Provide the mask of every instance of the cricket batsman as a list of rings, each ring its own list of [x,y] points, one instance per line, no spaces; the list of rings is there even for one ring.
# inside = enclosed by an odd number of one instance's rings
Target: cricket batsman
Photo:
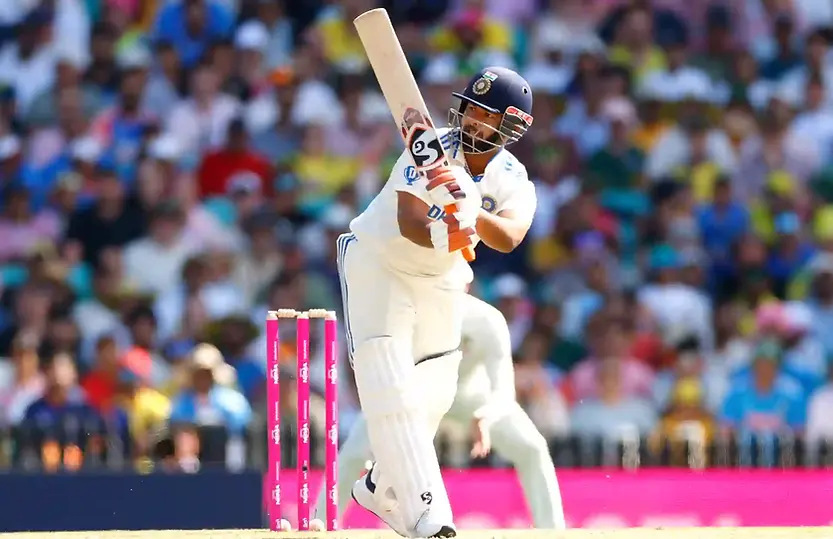
[[[350,232],[339,237],[337,251],[347,343],[375,466],[371,475],[379,484],[360,505],[387,521],[392,514],[402,519],[397,527],[417,537],[453,537],[457,533],[432,440],[440,420],[454,400],[461,353],[460,348],[466,286],[473,280],[472,270],[459,251],[482,241],[490,248],[509,253],[525,238],[536,208],[536,193],[524,167],[504,146],[520,139],[532,123],[532,93],[526,81],[514,71],[496,66],[481,70],[461,93],[453,94],[461,103],[450,111],[450,126],[439,130],[440,140],[453,165],[440,168],[430,182],[415,171],[410,155],[403,151],[385,185],[365,211],[350,223]],[[417,383],[416,364],[434,373],[429,393]],[[436,148],[426,147],[414,151],[436,152]],[[442,210],[455,205],[453,215]]]
[[[505,319],[498,309],[467,294],[464,298],[464,311],[462,341],[462,354],[455,400],[446,418],[464,425],[471,424],[474,441],[472,457],[484,457],[492,449],[516,468],[536,529],[566,529],[560,492],[547,443],[515,398],[514,377],[509,329]],[[366,477],[354,486],[356,479],[364,471],[366,462],[372,459],[365,421],[360,417],[341,447],[338,458],[339,478],[339,519],[342,518],[351,498],[365,499],[371,496]],[[431,362],[418,364],[415,372],[423,387],[430,388],[435,384]],[[316,515],[324,515],[326,491],[321,488],[316,507]],[[323,532],[323,522],[317,521]]]

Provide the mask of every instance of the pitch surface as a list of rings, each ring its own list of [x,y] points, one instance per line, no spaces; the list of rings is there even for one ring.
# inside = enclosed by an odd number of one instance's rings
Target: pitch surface
[[[461,539],[833,539],[833,528],[696,528],[585,530],[573,530],[562,532],[535,530],[463,530],[457,535]],[[397,535],[392,532],[377,530],[348,530],[328,533],[300,532],[275,533],[263,530],[161,530],[157,531],[140,531],[66,532],[43,533],[39,532],[3,534],[3,539],[213,539],[398,539]]]

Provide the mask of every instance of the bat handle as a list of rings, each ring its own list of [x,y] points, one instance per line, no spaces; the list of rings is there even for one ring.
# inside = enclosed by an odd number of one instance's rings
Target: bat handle
[[[461,250],[465,260],[468,262],[474,261],[476,257],[475,252],[473,246],[467,246]],[[444,209],[445,213],[450,215],[457,211],[457,207],[453,204],[447,205]]]

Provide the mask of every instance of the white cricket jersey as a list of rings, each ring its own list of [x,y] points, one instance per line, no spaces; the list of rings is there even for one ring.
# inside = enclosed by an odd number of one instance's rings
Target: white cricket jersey
[[[371,246],[391,268],[416,276],[445,276],[451,286],[465,285],[473,279],[471,268],[459,252],[445,254],[415,244],[400,234],[397,217],[397,192],[402,191],[415,195],[430,207],[429,216],[436,221],[444,215],[442,209],[432,204],[426,188],[427,180],[417,174],[409,155],[403,151],[393,168],[387,182],[365,211],[351,222],[350,229],[360,243]],[[526,169],[509,151],[503,149],[497,153],[487,166],[484,174],[473,178],[481,195],[483,209],[491,213],[498,213],[505,210],[513,210],[515,215],[532,222],[537,202],[533,183],[529,180]],[[438,132],[444,147],[451,155],[452,165],[465,166],[464,156],[452,139],[449,128],[439,128]]]
[[[463,357],[459,369],[459,394],[480,394],[484,403],[475,415],[495,421],[501,416],[501,412],[508,409],[507,404],[515,401],[514,370],[509,329],[504,316],[497,308],[473,296],[465,294],[461,349]]]

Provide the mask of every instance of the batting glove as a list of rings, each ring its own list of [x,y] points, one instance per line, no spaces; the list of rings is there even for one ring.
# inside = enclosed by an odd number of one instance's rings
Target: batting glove
[[[429,226],[432,244],[436,252],[441,253],[451,253],[462,250],[466,247],[475,246],[479,241],[476,231],[476,217],[471,216],[467,217],[463,214],[459,212],[451,214],[447,214],[444,218],[432,222]]]
[[[480,195],[471,177],[463,167],[454,166],[450,167],[440,167],[429,172],[427,188],[429,196],[434,204],[441,208],[457,203],[469,198],[476,198],[478,206]]]

